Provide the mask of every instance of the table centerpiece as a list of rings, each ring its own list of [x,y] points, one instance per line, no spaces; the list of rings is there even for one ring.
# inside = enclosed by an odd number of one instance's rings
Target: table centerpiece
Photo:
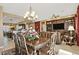
[[[38,33],[35,31],[36,30],[31,27],[32,28],[28,29],[27,33],[25,35],[26,40],[30,41],[38,39],[39,37]]]

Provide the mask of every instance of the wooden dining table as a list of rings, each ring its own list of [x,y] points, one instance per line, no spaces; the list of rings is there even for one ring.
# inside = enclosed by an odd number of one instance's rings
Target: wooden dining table
[[[37,50],[38,50],[43,47],[47,45],[46,44],[50,42],[50,39],[45,37],[41,37],[35,40],[30,41],[26,41],[26,44],[31,47],[32,47],[34,51],[33,50],[34,55],[37,55]]]

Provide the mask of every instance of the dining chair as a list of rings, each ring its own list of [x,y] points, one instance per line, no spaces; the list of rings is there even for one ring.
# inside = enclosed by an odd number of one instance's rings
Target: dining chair
[[[51,54],[55,55],[56,54],[55,51],[55,47],[57,36],[57,32],[55,32],[51,35],[51,39],[50,42],[51,40],[50,45],[50,49],[46,52],[50,55],[53,55]]]
[[[41,49],[40,48],[41,54],[48,55],[55,55],[57,52],[55,48],[56,41],[57,37],[57,32],[54,32],[51,36],[51,38],[49,42],[50,43],[47,47],[47,45]]]
[[[46,32],[40,32],[39,36],[40,34],[40,37],[46,37]]]
[[[17,33],[19,41],[20,45],[19,43],[21,54],[25,54],[29,55],[28,47],[27,47],[26,43],[26,39],[23,37],[25,36],[20,33]]]
[[[17,36],[17,32],[15,30],[13,33],[13,37],[12,35],[15,45],[15,54],[18,55],[20,54],[20,45],[18,44],[20,44],[19,41],[18,37]]]
[[[50,45],[51,40],[50,42],[51,37],[51,33],[49,32],[45,32],[45,35],[44,33],[42,34],[46,36],[45,37],[49,42],[44,45],[41,49],[39,49],[40,54],[44,55],[48,55],[49,53],[47,52],[51,49],[50,48],[51,43]]]
[[[21,36],[21,32],[15,31],[13,33],[13,37],[15,45],[15,54],[18,55],[25,54],[29,54],[28,51],[27,46],[24,44],[26,44],[22,35]]]
[[[51,32],[46,32],[46,38],[51,39],[52,32],[51,34]]]

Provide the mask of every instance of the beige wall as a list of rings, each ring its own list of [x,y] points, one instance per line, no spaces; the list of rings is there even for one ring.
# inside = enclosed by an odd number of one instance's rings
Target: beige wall
[[[0,46],[2,46],[2,45],[3,33],[2,26],[3,28],[3,18],[2,20],[3,16],[3,8],[4,7],[0,6]]]
[[[32,24],[26,24],[26,29],[30,28],[30,27],[35,28],[35,27],[34,23],[30,23]],[[27,28],[27,27],[28,27],[29,28]]]
[[[42,31],[46,32],[46,20],[42,21],[40,23],[40,30],[42,33]]]

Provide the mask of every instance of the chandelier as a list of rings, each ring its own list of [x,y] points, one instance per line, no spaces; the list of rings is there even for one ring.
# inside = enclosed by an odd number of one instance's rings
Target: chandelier
[[[35,11],[33,11],[31,6],[30,4],[29,11],[26,12],[24,16],[24,19],[30,20],[34,20],[38,18],[37,13],[36,15]]]

